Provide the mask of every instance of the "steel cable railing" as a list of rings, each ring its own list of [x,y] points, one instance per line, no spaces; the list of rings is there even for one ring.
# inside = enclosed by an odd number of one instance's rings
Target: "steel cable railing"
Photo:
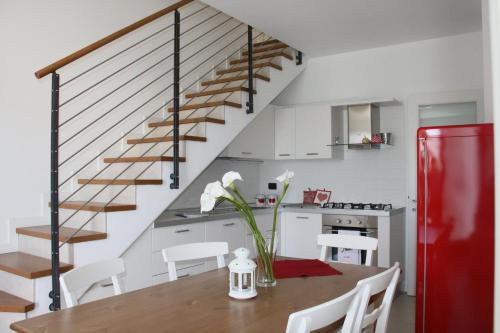
[[[60,247],[67,243],[69,239],[70,239],[76,235],[89,223],[100,213],[105,210],[107,206],[108,206],[131,185],[129,184],[127,185],[123,185],[124,187],[116,194],[102,207],[89,218],[65,241],[60,243]],[[148,170],[157,162],[153,161],[148,164],[133,180],[137,180]],[[103,187],[105,188],[109,186],[131,167],[135,163],[131,163],[129,166],[109,182],[110,183]],[[169,152],[174,146],[170,146],[159,155],[163,156]],[[205,114],[205,117],[208,117],[218,107],[213,107],[210,111]],[[161,142],[157,142],[145,152],[140,157],[144,156],[150,150]],[[188,134],[192,130],[198,125],[196,124],[186,131],[184,135]],[[193,111],[186,117],[183,119],[189,119],[189,117],[197,112],[198,110]],[[168,137],[173,131],[173,129],[166,133],[163,137]],[[235,92],[230,92],[225,98],[229,97]],[[230,84],[229,83],[223,84],[223,88]],[[239,86],[243,87],[246,80]],[[207,101],[214,97],[215,96],[211,96]],[[263,69],[258,69],[257,73],[262,70]],[[62,226],[66,221],[59,225]]]
[[[60,84],[60,88],[66,85],[90,72],[108,62],[114,59],[120,55],[150,39],[164,31],[168,30],[174,26],[173,23],[159,30],[143,39],[138,41],[124,49],[111,56],[91,67],[78,74],[64,82]],[[200,9],[190,14],[183,18],[182,18],[181,22],[184,21],[210,7],[210,6],[206,5]]]
[[[171,43],[175,40],[172,38],[149,51],[139,57],[135,59],[131,62],[108,75],[76,94],[59,104],[60,108],[69,103],[77,98],[81,96],[118,74],[152,54]],[[76,114],[68,120],[67,120],[62,124],[60,126],[64,125],[78,116],[88,109],[109,96],[120,89],[126,85],[122,85],[110,93],[105,96]],[[172,54],[167,57],[162,58],[162,59],[139,74],[134,79],[144,74],[150,70],[155,67],[160,63],[172,56]],[[212,32],[233,18],[229,18],[229,19],[209,30],[208,33]],[[200,23],[201,24],[218,15],[222,13],[219,12]],[[186,33],[194,28],[200,27],[197,25],[180,34],[182,35]],[[132,82],[130,79],[128,83]]]
[[[51,221],[52,273],[51,311],[60,309],[59,264],[59,249],[66,244],[127,190],[155,164],[173,151],[173,168],[171,188],[176,189],[179,185],[179,141],[188,139],[188,134],[204,125],[207,130],[207,121],[194,117],[201,112],[206,119],[218,109],[218,105],[210,101],[220,96],[225,103],[236,91],[248,91],[250,101],[253,97],[253,75],[251,49],[254,41],[262,35],[252,36],[252,29],[240,34],[239,29],[246,25],[238,21],[219,34],[219,30],[235,20],[219,11],[205,12],[212,7],[205,5],[194,10],[181,19],[179,10],[194,0],[181,0],[176,3],[120,30],[36,72],[38,79],[52,73],[51,154]],[[200,76],[192,80],[192,74],[210,61],[217,62],[222,52],[232,53],[203,74],[203,78],[247,45],[250,52],[248,63],[249,72],[246,80],[228,89],[234,80],[229,80],[216,89],[218,93],[209,94],[211,87],[207,85],[200,89],[181,106],[179,100],[181,81],[187,81],[186,91],[199,82]],[[78,73],[61,83],[57,70],[130,33],[174,11],[174,22],[145,36],[102,60]],[[127,137],[140,126],[146,124],[165,107],[168,114],[162,118],[166,129],[161,135],[155,134],[164,126],[150,126],[151,130],[144,130],[139,139],[134,139],[116,156],[104,161],[107,165],[97,170],[89,179],[79,179],[80,186],[60,201],[59,196],[60,188],[76,178],[93,162],[99,159],[118,143]],[[107,99],[112,100],[111,105],[90,119],[86,115],[84,125],[69,127],[67,136],[60,142],[60,129]],[[79,213],[87,208],[97,198],[103,203],[89,210],[94,212],[62,239],[59,238],[59,228],[63,227]],[[102,186],[85,197],[72,212],[61,220],[58,209],[90,185],[98,183]],[[102,67],[142,44],[149,49],[144,52],[135,52],[129,56],[132,60],[123,65]],[[80,86],[72,84],[98,69],[105,71],[92,76],[96,81]],[[68,167],[70,160],[75,167],[70,176],[59,182],[59,172],[64,166]],[[125,162],[125,167],[109,174],[108,179],[94,182],[115,164]],[[76,101],[93,99],[88,93],[93,92],[96,99],[79,110],[73,110],[73,105]],[[94,156],[85,152],[81,159],[75,159],[95,144],[106,147]],[[181,23],[203,13],[198,21],[181,33]],[[152,103],[164,95],[173,87],[173,96],[158,107]],[[142,82],[139,88],[126,90],[127,96],[115,98],[117,93],[136,82]],[[174,38],[163,42],[155,39],[174,27]],[[138,123],[128,119],[147,107],[148,112]],[[64,101],[60,101],[59,90],[69,85],[71,91]],[[160,71],[155,69],[173,57],[173,68]],[[72,113],[59,123],[59,112],[62,107],[66,110],[69,106]],[[141,167],[129,174],[130,182],[115,182],[135,166]],[[92,138],[81,145],[75,140],[85,133],[92,133]],[[161,50],[165,50],[173,41],[174,52],[166,56],[158,55]],[[150,144],[131,157],[126,155],[142,143]],[[121,185],[117,192],[113,191],[110,197],[101,195],[113,185]],[[159,85],[172,71],[175,79],[171,84]],[[59,150],[65,147],[69,154],[59,163]],[[118,74],[126,80],[116,85],[103,83],[118,79]],[[247,44],[239,47],[235,44],[247,33]],[[115,134],[119,125],[126,125],[126,133]],[[189,48],[187,55],[181,62],[180,52]],[[180,36],[187,36],[187,44],[180,45]],[[179,133],[180,123],[188,124],[182,131],[183,139]],[[219,48],[221,43],[225,38],[232,41]],[[200,105],[213,106],[200,111]],[[180,121],[179,116],[181,110],[186,112]],[[199,32],[204,26],[213,20],[210,26]],[[171,142],[165,149],[159,144]],[[169,105],[172,101],[174,106],[172,115]],[[97,89],[110,89],[101,94]],[[123,107],[130,104],[132,111]],[[67,147],[72,140],[77,144]],[[223,20],[213,21],[223,15]],[[217,80],[225,74],[217,74]],[[191,38],[191,32],[198,32]],[[105,137],[110,133],[115,137]],[[184,71],[181,76],[181,64]],[[249,88],[244,87],[247,81]],[[148,74],[154,69],[154,74]],[[241,76],[240,71],[235,74]]]
[[[135,163],[131,163],[121,172],[108,184],[104,186],[96,193],[82,205],[76,210],[59,225],[62,226],[85,207],[89,205],[92,201],[108,187],[126,171],[130,169]],[[84,185],[71,194],[73,195],[80,190],[87,184],[90,183],[100,175],[104,171],[112,165],[108,164],[104,169],[87,181]],[[150,151],[155,147],[163,141],[160,140],[155,143],[148,149],[139,156],[138,159],[145,156]],[[138,144],[136,143],[118,157],[117,156],[116,160],[122,157],[133,147]],[[149,136],[156,128],[148,132],[141,138],[143,139]],[[198,110],[194,110],[186,117],[183,119],[188,119]],[[188,134],[189,132],[197,126],[195,123],[184,135]],[[208,97],[205,101],[205,103],[215,97],[213,95]],[[161,138],[165,138],[169,136],[172,132],[172,130],[166,134]],[[216,108],[212,108],[212,109],[207,115],[211,114]],[[67,198],[59,204],[62,204],[68,200]],[[205,87],[202,91],[205,91],[209,87]],[[225,87],[230,83],[226,83],[223,87]],[[105,209],[106,205],[99,212]],[[242,47],[236,51],[240,51],[243,47]],[[193,99],[192,97],[186,104]],[[155,163],[156,162],[151,162],[151,165]],[[229,94],[229,96],[233,94],[233,92]],[[108,204],[112,202],[113,201],[109,201]],[[164,153],[160,155],[162,157]],[[169,117],[167,120],[171,118]]]
[[[159,111],[164,107],[162,106],[155,110],[148,116],[144,118],[144,119],[122,135],[116,140],[105,148],[98,154],[92,158],[88,161],[73,174],[79,173],[93,162],[100,157],[108,150],[113,146],[119,142],[133,131],[151,118]],[[223,48],[216,52],[212,54],[194,68],[188,73],[184,75],[181,79],[189,74],[198,68],[203,64],[207,62],[214,56],[235,42],[239,39],[244,36],[244,33],[234,39]],[[60,187],[65,184],[73,178],[73,175],[60,182]],[[245,47],[245,45],[233,52],[229,57],[233,56],[235,54]],[[195,80],[185,89],[189,89],[197,83],[197,80]],[[207,71],[201,76],[203,77],[210,73],[213,70],[211,69]],[[225,59],[214,65],[216,67],[222,64],[225,60]],[[136,145],[134,144],[126,151],[124,153],[128,152],[131,149]],[[171,98],[166,104],[170,103],[172,100]],[[150,134],[150,130],[145,136]]]

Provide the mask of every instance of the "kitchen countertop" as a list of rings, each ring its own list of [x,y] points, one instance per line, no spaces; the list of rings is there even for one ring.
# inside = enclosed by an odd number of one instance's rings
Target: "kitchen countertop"
[[[198,223],[217,220],[221,220],[241,217],[240,213],[236,211],[233,207],[219,207],[214,212],[201,214],[199,208],[174,209],[165,211],[154,223],[155,228],[165,227],[185,224]],[[282,204],[278,212],[285,212],[308,213],[319,214],[342,215],[368,216],[387,217],[400,214],[405,212],[405,207],[397,207],[389,211],[364,210],[346,209],[339,209],[321,208],[317,206],[296,204]],[[259,215],[272,214],[274,208],[270,207],[253,207],[254,214]],[[179,215],[184,214],[185,217]]]

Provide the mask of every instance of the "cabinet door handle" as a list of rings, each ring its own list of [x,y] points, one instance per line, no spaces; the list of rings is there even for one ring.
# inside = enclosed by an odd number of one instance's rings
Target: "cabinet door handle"
[[[225,227],[232,226],[236,224],[233,222],[232,223],[228,223],[222,225]]]
[[[319,155],[319,153],[306,153],[307,156],[315,156]]]
[[[296,216],[297,219],[309,219],[309,217],[303,216]]]
[[[179,229],[181,230],[176,230],[175,233],[183,233],[188,232],[191,230],[189,229]]]
[[[280,153],[279,156],[290,156],[290,154],[284,154]]]
[[[186,274],[178,276],[178,279],[185,278],[190,276],[190,274]]]
[[[242,155],[252,155],[252,152],[241,152]]]

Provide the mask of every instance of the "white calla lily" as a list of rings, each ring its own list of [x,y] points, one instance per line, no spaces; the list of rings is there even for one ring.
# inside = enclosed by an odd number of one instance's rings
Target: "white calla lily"
[[[280,183],[289,183],[290,179],[292,179],[294,176],[294,172],[292,171],[286,170],[283,174],[276,178]]]
[[[205,190],[200,199],[201,211],[209,211],[213,209],[216,203],[217,199],[224,198],[233,199],[232,195],[222,187],[221,181],[216,181],[206,185]]]
[[[206,185],[204,193],[206,193],[214,197],[214,198],[225,197],[231,198],[232,196],[225,190],[220,181],[216,181]]]
[[[200,200],[201,212],[206,212],[211,211],[214,207],[216,203],[216,199],[208,194],[207,193],[203,193],[201,196]]]
[[[231,186],[234,182],[236,180],[244,181],[243,180],[241,176],[238,172],[233,171],[229,171],[223,176],[222,180],[222,184],[224,188]]]

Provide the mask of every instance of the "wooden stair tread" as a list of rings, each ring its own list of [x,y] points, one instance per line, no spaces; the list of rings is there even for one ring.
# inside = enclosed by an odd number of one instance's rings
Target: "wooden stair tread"
[[[100,232],[85,230],[79,230],[75,228],[65,227],[59,227],[59,242],[66,242],[70,244],[99,240],[107,238],[107,234]],[[41,225],[43,226],[21,227],[16,229],[16,233],[28,236],[50,240],[51,238],[51,225]],[[78,231],[76,235],[73,234]]]
[[[51,260],[21,252],[11,252],[9,253],[0,254],[0,270],[23,277],[30,279],[34,279],[51,275]],[[60,262],[60,272],[63,273],[72,269],[73,265]]]
[[[242,87],[239,86],[235,87],[223,88],[219,89],[202,91],[199,92],[186,94],[186,98],[191,98],[207,96],[236,92],[249,92],[249,89],[246,87]],[[254,89],[253,92],[255,94],[258,92]]]
[[[173,136],[164,136],[160,137],[151,137],[140,139],[128,139],[127,142],[129,144],[141,144],[148,143],[167,142],[171,142],[175,139],[174,138]],[[185,141],[191,141],[206,142],[207,138],[206,137],[198,136],[184,135],[180,135],[178,140]]]
[[[163,183],[162,179],[91,179],[79,179],[77,184],[83,184],[83,185],[87,184],[96,185],[162,185]]]
[[[276,39],[272,39],[270,40],[266,40],[268,41],[254,43],[253,46],[256,47],[264,46],[278,43],[282,43],[282,42]]]
[[[212,80],[204,81],[200,84],[203,86],[213,85],[218,84],[237,81],[246,80],[248,79],[248,75],[240,75],[236,76],[224,78],[221,78]],[[268,82],[270,81],[270,78],[264,75],[258,73],[254,73],[254,78],[262,80]]]
[[[0,312],[26,313],[34,309],[34,303],[30,301],[21,298],[7,293],[3,291],[0,291]]]
[[[252,57],[253,61],[256,61],[281,56],[286,58],[290,60],[293,60],[293,56],[285,52],[281,51],[279,52],[275,52],[269,53],[262,55],[255,55]],[[248,62],[248,57],[242,57],[244,58],[232,60],[230,61],[230,65],[239,64]]]
[[[114,157],[108,158],[104,158],[104,163],[126,163],[147,162],[172,162],[174,157],[170,156],[143,156],[141,157],[122,157],[118,158]],[[187,158],[183,157],[180,157],[179,160],[181,162],[185,162]]]
[[[101,202],[94,202],[92,201],[88,203],[85,201],[68,201],[59,205],[59,208],[66,209],[78,210],[79,209],[83,211],[102,212],[114,212],[123,211],[136,210],[136,204],[109,203]]]
[[[253,54],[265,52],[270,51],[278,50],[288,48],[288,45],[287,45],[283,43],[279,43],[268,46],[265,46],[252,49],[253,53]],[[248,55],[248,51],[244,51],[243,50],[242,55]]]
[[[222,106],[230,106],[236,108],[242,108],[241,104],[234,102],[223,100],[219,100],[221,101],[215,101],[196,104],[188,104],[181,106],[179,110],[183,111],[206,108]],[[173,107],[172,107],[167,110],[170,112],[174,112]]]
[[[180,119],[178,124],[180,124],[204,123],[202,122],[221,124],[225,124],[225,120],[217,118],[209,117],[195,117],[191,118]],[[168,121],[153,122],[148,124],[149,127],[173,126],[173,120],[166,120]]]
[[[248,69],[248,65],[244,65],[246,66],[237,66],[226,69],[220,69],[216,71],[216,75],[221,75],[231,73],[245,71],[249,70]],[[253,64],[253,69],[259,68],[270,67],[274,68],[278,70],[282,70],[281,66],[271,62],[264,62],[266,63],[261,63]]]

